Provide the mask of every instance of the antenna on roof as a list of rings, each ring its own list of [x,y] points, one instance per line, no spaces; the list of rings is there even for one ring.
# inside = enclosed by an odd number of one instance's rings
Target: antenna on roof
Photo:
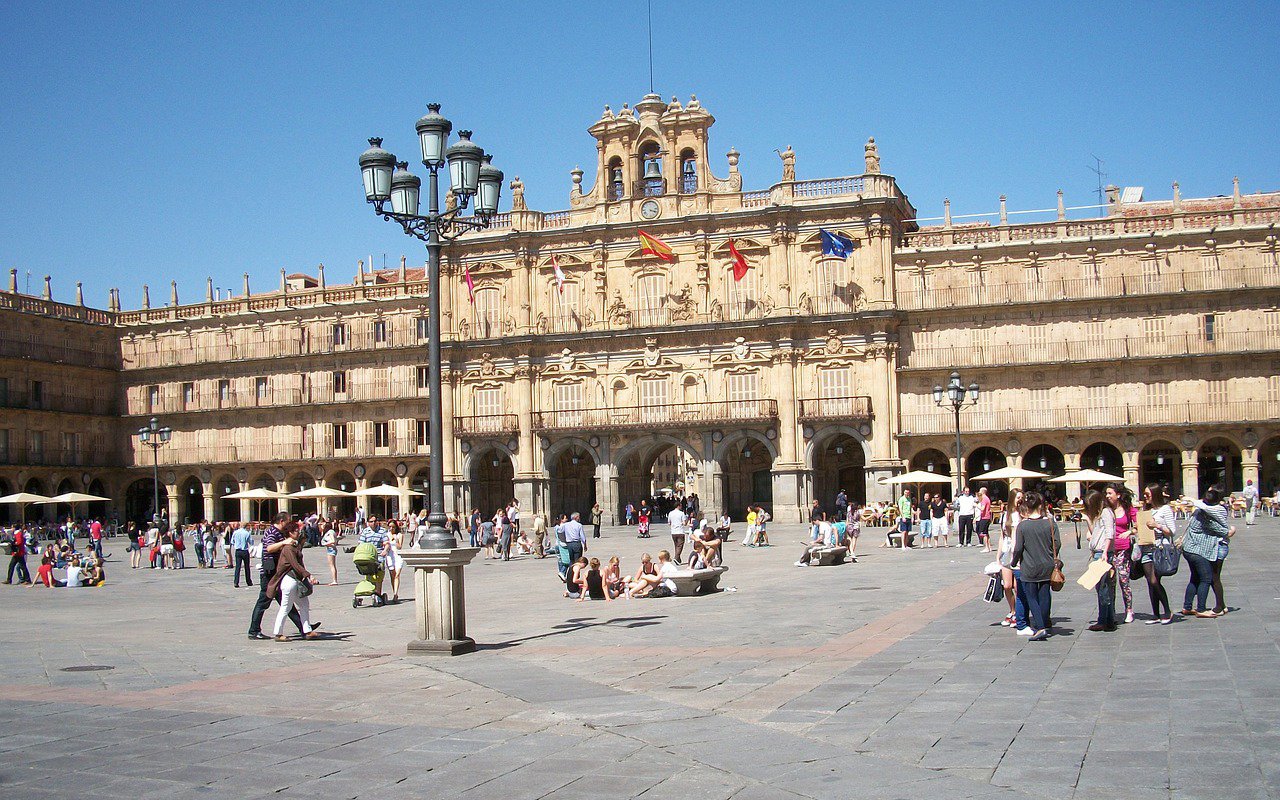
[[[1097,185],[1096,192],[1098,205],[1101,206],[1105,204],[1106,198],[1104,186],[1104,182],[1108,175],[1102,169],[1104,162],[1095,155],[1092,156],[1095,162],[1093,166],[1089,168],[1095,175],[1097,179]]]
[[[652,7],[652,0],[648,0],[647,6],[648,8],[648,47],[650,95],[654,92],[653,64]]]

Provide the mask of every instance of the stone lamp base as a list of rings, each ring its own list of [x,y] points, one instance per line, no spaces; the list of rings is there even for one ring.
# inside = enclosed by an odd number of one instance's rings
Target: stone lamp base
[[[463,569],[479,553],[479,548],[456,548],[448,550],[426,550],[410,549],[400,552],[406,565],[414,570],[416,638],[408,643],[407,652],[414,655],[459,655],[475,651],[475,642],[466,635],[465,595]]]

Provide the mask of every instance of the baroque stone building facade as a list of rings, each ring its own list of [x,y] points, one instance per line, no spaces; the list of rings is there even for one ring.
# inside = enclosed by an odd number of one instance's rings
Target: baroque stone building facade
[[[1086,465],[1123,475],[1132,486],[1157,479],[1188,495],[1215,481],[1237,490],[1249,478],[1270,489],[1280,477],[1280,270],[1276,252],[1280,194],[1232,195],[1150,202],[1115,191],[1093,219],[1068,219],[1063,207],[1049,222],[1010,223],[1004,207],[991,223],[919,225],[916,211],[867,141],[859,175],[796,181],[794,150],[780,152],[783,179],[764,191],[743,191],[737,152],[728,152],[726,178],[710,167],[709,131],[715,119],[693,98],[686,104],[648,95],[633,108],[606,111],[589,130],[598,143],[595,181],[574,169],[568,211],[528,210],[519,178],[512,182],[512,211],[447,248],[442,280],[446,497],[450,508],[491,510],[510,497],[552,514],[600,505],[613,520],[627,502],[663,489],[696,491],[710,513],[762,503],[780,520],[802,520],[812,498],[828,504],[841,487],[863,500],[889,496],[880,480],[910,467],[969,477],[1010,462],[1049,473]],[[174,429],[173,441],[158,452],[164,494],[173,517],[229,519],[255,510],[224,495],[257,485],[288,493],[320,484],[348,490],[386,482],[419,506],[427,472],[424,270],[402,264],[398,270],[360,271],[352,284],[327,286],[322,266],[315,276],[282,274],[278,289],[221,298],[210,289],[203,301],[121,311],[117,292],[104,312],[10,292],[0,294],[0,365],[6,420],[0,427],[0,492],[94,489],[114,497],[122,516],[137,516],[149,506],[151,453],[129,435],[154,414]],[[952,414],[936,407],[930,393],[955,368],[984,388],[978,406],[962,412],[965,457],[956,463]],[[824,254],[818,229],[846,236],[854,245],[847,259]],[[641,251],[640,229],[672,246],[670,262]],[[745,278],[733,280],[730,240],[750,265]]]

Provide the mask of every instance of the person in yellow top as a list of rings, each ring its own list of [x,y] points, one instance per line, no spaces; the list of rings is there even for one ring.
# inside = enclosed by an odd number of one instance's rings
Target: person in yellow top
[[[757,513],[754,507],[749,505],[746,514],[747,529],[742,544],[751,547],[755,546],[757,533]]]
[[[913,507],[911,490],[904,490],[897,502],[898,510],[898,528],[901,535],[901,544],[903,549],[911,548]]]

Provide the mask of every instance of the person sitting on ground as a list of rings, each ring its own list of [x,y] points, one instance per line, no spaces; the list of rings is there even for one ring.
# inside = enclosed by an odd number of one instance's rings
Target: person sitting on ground
[[[105,584],[105,572],[101,560],[91,559],[86,569],[84,584],[87,586],[99,587]]]
[[[722,514],[715,528],[716,534],[723,540],[727,539],[731,533],[731,518],[726,514]]]
[[[564,596],[573,599],[578,599],[581,595],[581,586],[584,580],[584,574],[589,563],[587,557],[583,556],[573,563],[571,568],[568,572],[565,580],[566,588]]]
[[[823,550],[838,547],[841,534],[837,532],[837,527],[828,522],[824,514],[819,523],[821,534],[820,539],[806,547],[799,560],[795,562],[795,566],[802,567],[808,567],[815,556]]]
[[[579,595],[577,599],[580,603],[586,599],[611,601],[614,597],[606,585],[604,577],[600,569],[600,562],[598,558],[592,557],[588,563],[588,567],[580,572],[581,581],[578,587]]]
[[[36,580],[30,584],[32,588],[36,587],[53,588],[66,586],[65,581],[59,580],[53,577],[53,563],[49,557],[45,556],[41,558],[41,564],[37,571]]]
[[[672,563],[670,553],[663,549],[658,555],[658,564],[655,570],[647,553],[642,556],[642,565],[636,581],[632,587],[632,597],[664,597],[673,595],[676,588],[674,583],[671,579],[672,574],[678,572],[678,568]]]
[[[614,597],[621,596],[628,593],[626,580],[622,576],[619,557],[612,556],[609,561],[604,573],[604,583],[606,590],[612,593]]]
[[[73,556],[66,569],[66,581],[65,586],[69,588],[78,588],[83,586],[84,570],[78,556]]]

